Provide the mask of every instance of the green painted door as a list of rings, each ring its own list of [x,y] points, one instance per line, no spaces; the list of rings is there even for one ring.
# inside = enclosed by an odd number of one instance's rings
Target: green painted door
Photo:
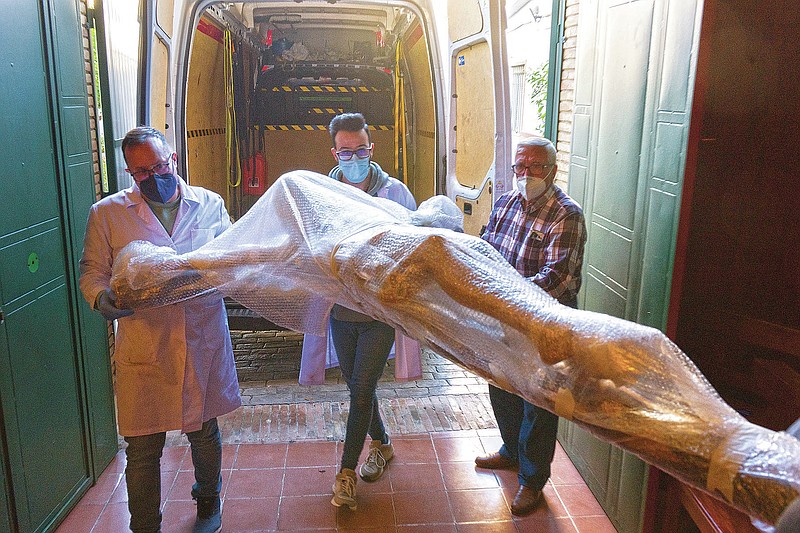
[[[118,445],[108,342],[108,324],[99,314],[92,312],[78,291],[78,267],[89,208],[96,200],[93,165],[92,142],[89,124],[89,102],[87,91],[83,46],[83,30],[78,0],[50,0],[50,42],[56,68],[52,70],[55,90],[50,102],[57,117],[57,152],[61,176],[61,218],[65,229],[65,258],[68,268],[71,302],[73,306],[72,321],[77,333],[78,366],[85,387],[83,406],[86,418],[86,434],[90,444],[90,456],[95,479],[118,451]]]
[[[1,501],[14,506],[0,520],[12,522],[8,530],[33,531],[50,529],[117,451],[104,324],[91,321],[77,296],[76,268],[88,206],[94,198],[80,15],[76,0],[55,0],[49,3],[27,1],[15,3],[13,15],[0,18],[0,131],[4,131],[4,142],[0,144],[0,197],[4,214],[0,217],[0,304],[4,319],[0,327],[0,405],[2,421],[4,493]]]
[[[6,462],[4,458],[8,456],[4,444],[6,440],[2,426],[0,426],[0,531],[11,531],[11,511],[9,507],[9,501],[7,496],[10,492],[10,487],[8,478],[6,472]],[[0,402],[0,420],[3,420],[2,405]],[[3,342],[2,333],[0,330],[0,342]]]
[[[695,0],[582,0],[579,14],[575,101],[569,193],[583,205],[589,230],[580,307],[665,329],[686,149],[701,5]],[[560,430],[562,444],[620,532],[641,531],[648,467],[640,459],[591,436],[588,432],[566,422]]]

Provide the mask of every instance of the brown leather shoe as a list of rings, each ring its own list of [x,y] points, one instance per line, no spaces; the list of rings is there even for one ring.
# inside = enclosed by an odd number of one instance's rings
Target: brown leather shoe
[[[541,490],[536,490],[523,485],[520,485],[511,506],[511,511],[514,516],[524,516],[532,512],[537,506],[541,499],[542,494]]]
[[[478,467],[489,469],[516,469],[518,466],[518,462],[511,459],[497,452],[484,456],[476,457],[475,462]]]

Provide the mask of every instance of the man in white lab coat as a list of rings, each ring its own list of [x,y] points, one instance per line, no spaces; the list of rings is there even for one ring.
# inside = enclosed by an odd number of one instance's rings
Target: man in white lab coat
[[[241,403],[227,320],[222,297],[214,294],[163,307],[133,311],[116,307],[116,298],[109,284],[115,255],[130,241],[145,240],[184,253],[195,249],[212,240],[231,225],[221,196],[202,188],[190,186],[176,174],[176,155],[161,132],[148,126],[129,131],[122,143],[123,155],[136,185],[102,199],[91,207],[80,265],[80,288],[87,301],[108,320],[117,320],[115,343],[117,404],[119,432],[128,444],[126,476],[132,532],[160,532],[160,463],[166,431],[180,429],[189,438],[196,480],[191,493],[197,503],[196,532],[221,530],[220,490],[221,484],[221,439],[216,418],[237,408]]]

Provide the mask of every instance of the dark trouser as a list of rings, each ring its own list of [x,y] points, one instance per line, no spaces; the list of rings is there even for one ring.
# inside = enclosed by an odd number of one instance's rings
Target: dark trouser
[[[503,442],[500,453],[506,457],[519,461],[519,483],[536,490],[541,490],[550,476],[550,465],[554,456],[558,423],[558,417],[546,410],[538,407],[517,396],[489,384],[490,401],[496,418]]]
[[[148,533],[159,532],[162,516],[160,510],[160,460],[165,442],[166,433],[162,433],[124,438],[128,445],[126,452],[127,464],[125,470],[128,495],[128,505],[131,516],[130,529],[136,533]],[[186,434],[190,445],[196,480],[192,489],[192,495],[194,499],[218,497],[222,486],[221,469],[221,437],[215,417],[203,424],[200,430]]]
[[[383,372],[395,337],[394,329],[380,321],[358,322],[340,321],[331,317],[331,327],[332,339],[343,375],[350,392],[350,404],[341,467],[355,470],[367,433],[374,439],[383,441],[387,435],[380,415],[376,391],[377,383]]]

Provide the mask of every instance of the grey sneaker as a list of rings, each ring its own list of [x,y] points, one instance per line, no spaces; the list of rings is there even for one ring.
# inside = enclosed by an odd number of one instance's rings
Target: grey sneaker
[[[381,477],[388,462],[393,458],[394,452],[391,442],[384,444],[376,440],[372,440],[370,444],[368,457],[359,469],[359,473],[362,479],[369,482],[376,481]]]
[[[193,533],[217,533],[221,531],[222,527],[220,497],[212,498],[197,498],[197,518],[193,528]]]
[[[332,505],[339,507],[343,505],[347,506],[352,511],[356,510],[357,504],[355,499],[356,493],[356,486],[357,480],[355,471],[344,467],[341,472],[336,475],[335,482],[333,486],[333,497],[331,501]]]

